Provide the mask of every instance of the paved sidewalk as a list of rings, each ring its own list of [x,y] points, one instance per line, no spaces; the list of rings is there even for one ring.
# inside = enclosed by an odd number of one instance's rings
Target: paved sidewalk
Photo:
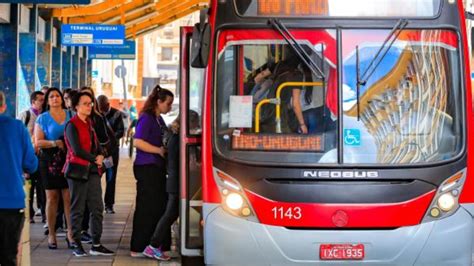
[[[58,250],[49,250],[47,244],[47,238],[44,234],[43,224],[40,217],[35,217],[36,223],[30,225],[31,253],[31,265],[46,266],[80,265],[89,264],[94,266],[125,265],[180,265],[179,259],[174,259],[169,262],[158,262],[150,259],[142,258],[130,258],[129,248],[132,229],[132,225],[135,195],[135,183],[132,166],[133,162],[126,154],[126,148],[120,152],[121,154],[117,184],[116,195],[115,214],[104,214],[104,221],[102,243],[108,248],[116,252],[116,256],[106,257],[93,257],[77,258],[73,256],[71,251],[67,249],[67,245],[65,241],[65,237],[58,237]],[[84,245],[87,252],[90,245]],[[103,181],[103,192],[105,187]]]

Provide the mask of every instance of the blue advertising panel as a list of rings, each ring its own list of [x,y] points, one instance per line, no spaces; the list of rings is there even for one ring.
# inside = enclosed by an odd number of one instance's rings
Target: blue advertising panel
[[[125,35],[125,25],[112,25],[90,24],[63,24],[61,27],[61,41],[62,45],[69,46],[83,46],[106,45],[121,45],[124,43]]]
[[[88,51],[88,59],[115,59],[130,60],[134,60],[135,56],[136,48],[135,41],[125,41],[123,45],[91,46]]]

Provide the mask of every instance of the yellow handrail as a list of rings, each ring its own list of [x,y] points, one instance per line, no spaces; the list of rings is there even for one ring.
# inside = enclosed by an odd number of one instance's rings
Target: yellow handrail
[[[259,126],[260,120],[260,109],[263,104],[271,103],[276,104],[276,133],[281,133],[281,92],[284,88],[288,87],[303,86],[323,86],[323,82],[285,82],[280,85],[277,89],[276,96],[276,98],[270,99],[265,99],[259,102],[256,107],[255,131],[255,132],[259,134],[260,124]]]
[[[271,103],[271,100],[267,99],[264,99],[257,104],[256,109],[255,127],[255,132],[258,133],[259,133],[260,129],[260,112],[261,106],[265,105],[263,104]]]

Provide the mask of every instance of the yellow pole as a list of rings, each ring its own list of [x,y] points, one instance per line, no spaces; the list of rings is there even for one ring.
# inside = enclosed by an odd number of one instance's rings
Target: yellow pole
[[[281,133],[281,129],[280,125],[281,121],[281,99],[280,101],[281,95],[281,91],[285,88],[289,87],[304,86],[321,86],[324,84],[321,82],[286,82],[282,84],[277,88],[276,97],[278,101],[276,108],[276,115],[277,129],[277,133]]]
[[[256,109],[255,126],[255,132],[258,133],[260,132],[260,111],[261,107],[265,104],[271,103],[270,99],[264,99],[257,104]]]
[[[323,82],[285,82],[280,85],[277,89],[276,96],[276,98],[269,99],[265,99],[259,102],[256,107],[255,129],[255,133],[259,133],[260,131],[260,110],[263,105],[269,103],[276,104],[276,119],[275,119],[277,123],[276,133],[281,133],[281,92],[284,88],[288,87],[303,86],[323,86]]]

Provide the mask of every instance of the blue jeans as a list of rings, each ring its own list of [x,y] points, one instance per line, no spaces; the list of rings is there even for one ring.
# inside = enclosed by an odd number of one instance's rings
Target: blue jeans
[[[115,202],[115,198],[116,180],[118,168],[119,158],[119,150],[118,148],[111,154],[113,160],[114,166],[111,168],[106,169],[106,188],[104,198],[104,203],[106,207],[112,208]]]
[[[308,134],[324,134],[324,150],[329,150],[335,148],[337,145],[337,121],[333,121],[331,118],[331,113],[329,109],[324,106],[316,108],[310,109],[303,112],[304,121],[308,129]]]
[[[306,125],[308,129],[308,134],[321,133],[323,132],[324,128],[324,123],[327,121],[323,121],[323,117],[324,107],[317,107],[319,108],[314,108],[304,111],[303,114],[304,120]]]

